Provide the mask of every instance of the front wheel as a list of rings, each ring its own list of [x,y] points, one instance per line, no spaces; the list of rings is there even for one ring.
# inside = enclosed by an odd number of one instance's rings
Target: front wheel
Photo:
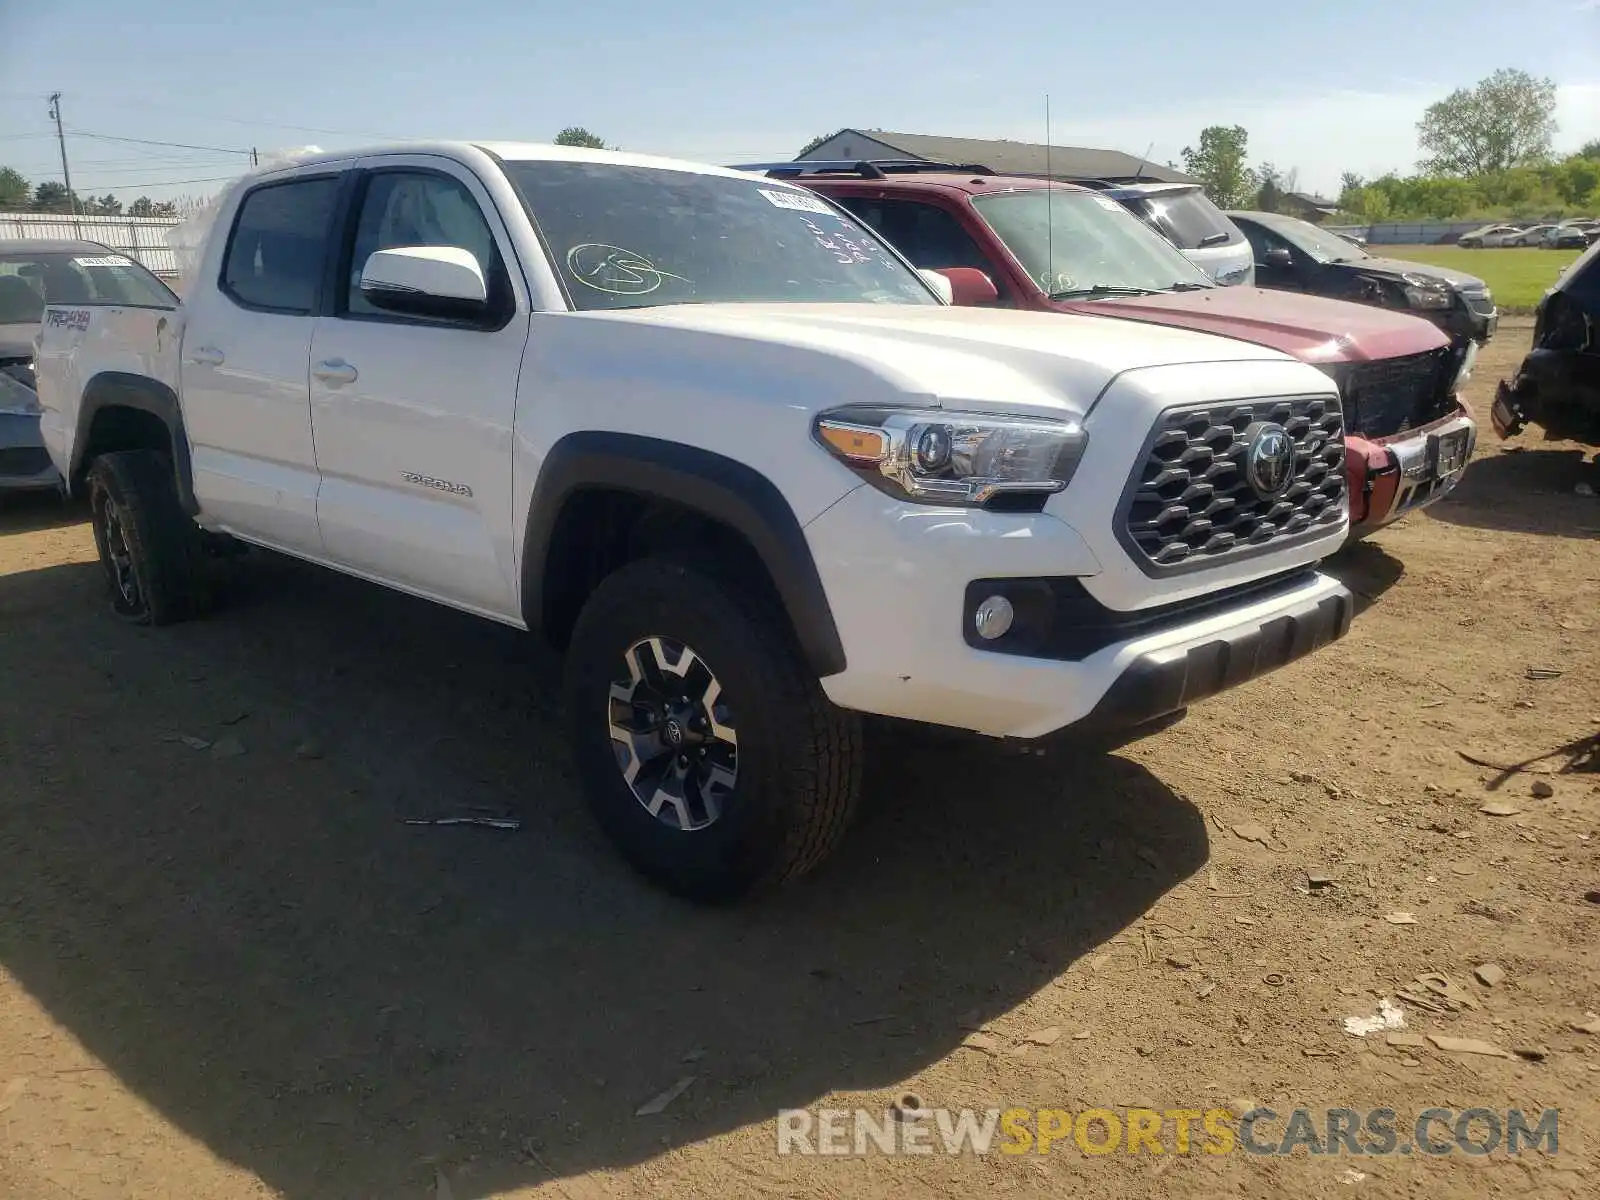
[[[603,828],[635,868],[672,893],[701,901],[724,901],[796,878],[820,863],[836,846],[849,822],[859,788],[860,720],[830,705],[770,601],[676,560],[647,559],[628,564],[600,583],[580,614],[568,651],[565,687],[572,746],[588,801]]]

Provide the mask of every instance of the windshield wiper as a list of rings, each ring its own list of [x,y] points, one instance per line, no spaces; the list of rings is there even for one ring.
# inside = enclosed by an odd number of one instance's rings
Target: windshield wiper
[[[1062,300],[1078,298],[1092,298],[1123,295],[1138,296],[1159,294],[1155,289],[1100,283],[1089,287],[1072,289],[1051,293],[1048,298],[1052,300]]]
[[[1178,292],[1183,292],[1199,290],[1212,290],[1215,285],[1202,283],[1191,281],[1175,281],[1171,286],[1170,290]]]

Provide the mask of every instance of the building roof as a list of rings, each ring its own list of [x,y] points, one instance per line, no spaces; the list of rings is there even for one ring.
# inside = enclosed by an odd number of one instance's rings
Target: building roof
[[[1120,151],[1029,143],[998,139],[978,139],[846,128],[833,135],[853,133],[893,147],[910,157],[942,162],[981,163],[997,173],[1044,175],[1047,169],[1052,176],[1119,180],[1142,179],[1163,182],[1192,182],[1192,176]]]
[[[1338,210],[1338,201],[1317,196],[1313,194],[1298,192],[1291,192],[1287,194],[1297,201],[1307,206],[1332,213]]]

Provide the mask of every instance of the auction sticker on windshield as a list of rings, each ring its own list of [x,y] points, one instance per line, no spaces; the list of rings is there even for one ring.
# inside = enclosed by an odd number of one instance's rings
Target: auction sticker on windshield
[[[765,198],[776,207],[797,211],[812,212],[833,216],[833,210],[824,202],[812,194],[771,189],[758,189]]]

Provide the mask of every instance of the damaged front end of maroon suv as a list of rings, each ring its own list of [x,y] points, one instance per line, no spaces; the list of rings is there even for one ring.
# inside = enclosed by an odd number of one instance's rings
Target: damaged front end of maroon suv
[[[1531,421],[1543,427],[1548,438],[1600,445],[1600,243],[1594,244],[1563,275],[1538,306],[1532,347],[1512,380],[1499,383],[1492,413],[1493,428],[1503,438],[1516,435]]]

